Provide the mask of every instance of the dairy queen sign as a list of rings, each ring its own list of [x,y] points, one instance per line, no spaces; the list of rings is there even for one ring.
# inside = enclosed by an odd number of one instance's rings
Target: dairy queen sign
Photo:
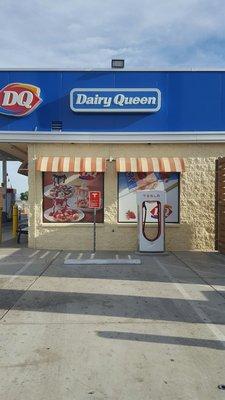
[[[70,93],[70,108],[75,112],[134,112],[141,112],[150,113],[159,111],[161,107],[161,93],[159,89],[153,88],[145,89],[141,88],[129,89],[91,89],[81,89],[73,88]]]

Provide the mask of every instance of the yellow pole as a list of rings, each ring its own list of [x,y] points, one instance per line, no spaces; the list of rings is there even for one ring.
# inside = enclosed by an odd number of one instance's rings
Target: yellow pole
[[[15,205],[13,207],[13,218],[12,229],[13,237],[16,237],[17,236],[18,222],[18,207],[19,206]]]
[[[0,207],[0,243],[2,243],[2,207]]]

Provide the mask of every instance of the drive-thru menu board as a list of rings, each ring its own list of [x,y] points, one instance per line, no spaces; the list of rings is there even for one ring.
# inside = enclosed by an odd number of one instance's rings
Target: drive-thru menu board
[[[118,173],[118,222],[124,222],[129,223],[137,221],[137,215],[136,194],[137,190],[149,190],[154,189],[166,191],[167,204],[166,205],[166,217],[165,221],[168,223],[179,223],[179,173],[147,173],[139,172],[141,173],[127,172],[127,173]],[[147,222],[156,222],[157,218],[157,204],[152,203],[147,205]]]
[[[96,222],[100,223],[104,222],[104,202],[103,198],[104,188],[104,177],[103,173],[59,173],[45,172],[43,175],[43,221],[53,223],[73,223],[78,222],[82,223],[93,222],[94,218],[93,216],[94,210],[89,207],[89,191],[97,191],[101,193],[100,206],[96,212]]]

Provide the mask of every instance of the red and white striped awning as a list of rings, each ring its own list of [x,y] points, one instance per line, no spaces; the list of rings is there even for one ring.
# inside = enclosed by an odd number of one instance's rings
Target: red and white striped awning
[[[183,158],[157,158],[151,157],[153,158],[116,158],[116,168],[117,172],[183,172],[185,169],[184,161]]]
[[[36,170],[44,172],[106,172],[106,159],[99,157],[93,158],[95,157],[83,157],[85,158],[77,157],[41,157],[36,160]]]

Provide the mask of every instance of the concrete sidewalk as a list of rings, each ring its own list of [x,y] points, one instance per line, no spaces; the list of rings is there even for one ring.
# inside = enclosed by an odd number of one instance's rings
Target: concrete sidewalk
[[[84,400],[89,399],[130,400],[161,399],[203,400],[225,399],[225,392],[216,387],[225,381],[225,257],[212,253],[182,252],[159,256],[141,256],[142,265],[64,265],[64,261],[72,258],[83,259],[87,254],[41,250],[0,248],[0,376],[1,380],[0,398],[6,400]],[[123,252],[118,257],[136,256]],[[114,253],[106,254],[110,258],[115,257]],[[99,257],[107,256],[101,253]]]

